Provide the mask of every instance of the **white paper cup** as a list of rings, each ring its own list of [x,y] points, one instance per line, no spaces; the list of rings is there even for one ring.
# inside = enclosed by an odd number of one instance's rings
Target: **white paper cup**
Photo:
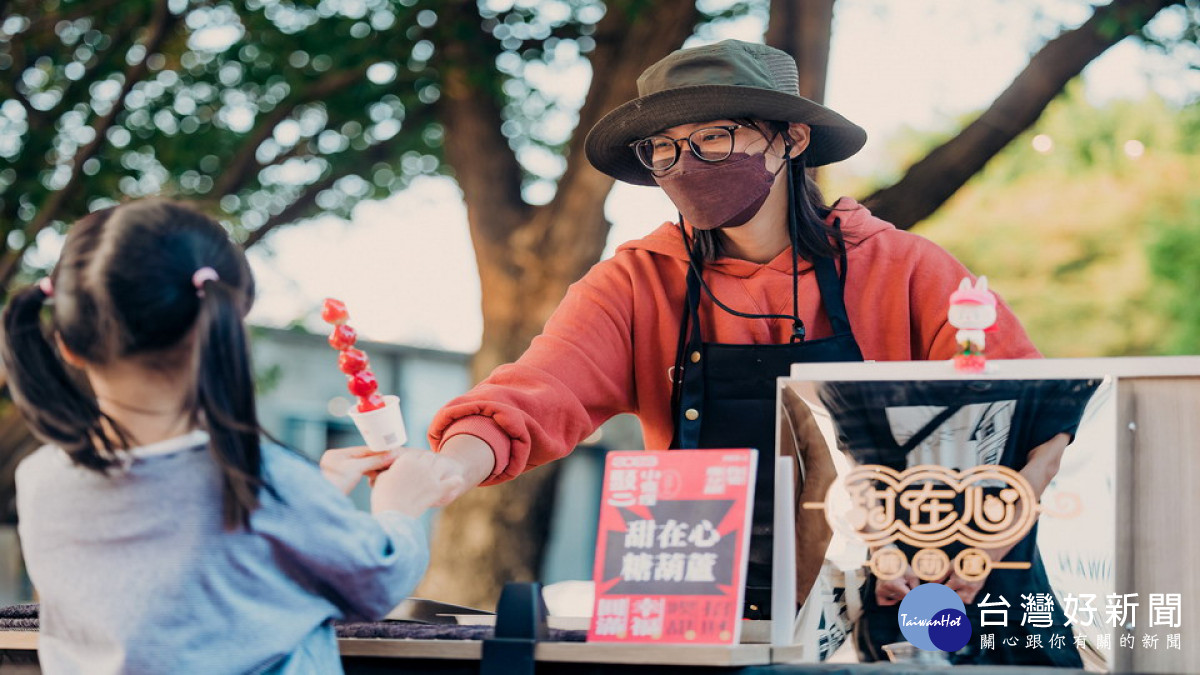
[[[383,396],[385,406],[381,408],[366,412],[360,412],[353,406],[348,413],[363,437],[368,447],[377,452],[392,451],[403,447],[407,437],[398,397],[394,395]]]

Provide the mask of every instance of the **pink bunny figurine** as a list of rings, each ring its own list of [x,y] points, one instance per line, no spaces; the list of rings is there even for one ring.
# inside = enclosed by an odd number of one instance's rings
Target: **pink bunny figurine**
[[[986,276],[981,276],[973,286],[969,277],[962,280],[958,289],[951,294],[948,316],[949,323],[959,329],[955,337],[961,350],[952,358],[956,369],[965,372],[981,372],[986,368],[985,345],[985,331],[992,327],[997,318],[996,305],[996,296],[988,290]]]

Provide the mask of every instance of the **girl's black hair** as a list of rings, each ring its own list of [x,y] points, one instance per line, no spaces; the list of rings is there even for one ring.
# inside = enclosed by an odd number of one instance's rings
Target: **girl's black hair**
[[[53,291],[49,325],[44,325],[40,314],[48,297],[38,285],[13,293],[3,313],[3,337],[0,348],[13,398],[37,437],[63,448],[76,464],[104,473],[120,466],[137,440],[101,410],[96,400],[67,368],[51,344],[52,336],[89,364],[101,365],[130,358],[151,369],[195,379],[188,405],[194,424],[210,433],[210,448],[223,478],[223,520],[228,530],[248,525],[250,513],[258,506],[259,488],[264,486],[249,348],[243,320],[254,299],[254,282],[246,258],[220,225],[187,205],[153,198],[93,212],[76,223],[67,236],[59,262],[51,276]],[[193,284],[192,275],[200,268],[213,267],[220,279],[204,282],[200,292]]]
[[[841,254],[844,244],[840,229],[827,225],[825,221],[835,209],[826,205],[819,187],[809,175],[806,154],[802,152],[788,160],[788,168],[793,198],[788,208],[794,210],[796,229],[791,235],[797,253],[801,259],[811,262],[818,257],[835,258]],[[693,253],[699,261],[712,262],[723,254],[722,238],[718,234],[720,230],[704,230],[694,229],[692,235]],[[762,122],[744,118],[737,118],[732,121],[759,131],[769,141],[781,134],[786,136],[789,126],[787,122],[773,121]]]

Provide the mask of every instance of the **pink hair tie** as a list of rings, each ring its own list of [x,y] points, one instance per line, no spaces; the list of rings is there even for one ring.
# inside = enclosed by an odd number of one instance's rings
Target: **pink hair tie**
[[[205,282],[210,281],[214,282],[219,280],[219,276],[215,269],[206,265],[196,270],[192,277],[192,283],[197,290],[200,297],[204,296],[203,286]]]
[[[40,279],[37,284],[38,287],[47,298],[53,297],[54,291],[52,279],[48,276],[47,276]]]

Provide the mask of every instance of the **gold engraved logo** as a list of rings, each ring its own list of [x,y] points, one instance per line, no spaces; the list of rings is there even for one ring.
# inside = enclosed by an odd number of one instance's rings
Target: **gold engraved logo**
[[[1030,562],[994,562],[985,549],[1001,549],[1015,544],[1031,530],[1042,510],[1030,484],[1015,469],[996,465],[983,465],[960,471],[936,465],[918,465],[901,472],[882,465],[862,465],[849,472],[842,481],[852,506],[842,519],[833,513],[835,483],[824,502],[807,502],[803,507],[824,509],[831,526],[845,535],[863,542],[874,551],[867,565],[882,580],[900,578],[910,564],[918,578],[928,581],[944,579],[951,570],[970,582],[985,578],[992,569],[1029,569]],[[940,547],[959,542],[967,547],[951,559]],[[910,560],[893,544],[898,541],[918,549]],[[1079,509],[1059,506],[1061,516],[1077,515]]]

